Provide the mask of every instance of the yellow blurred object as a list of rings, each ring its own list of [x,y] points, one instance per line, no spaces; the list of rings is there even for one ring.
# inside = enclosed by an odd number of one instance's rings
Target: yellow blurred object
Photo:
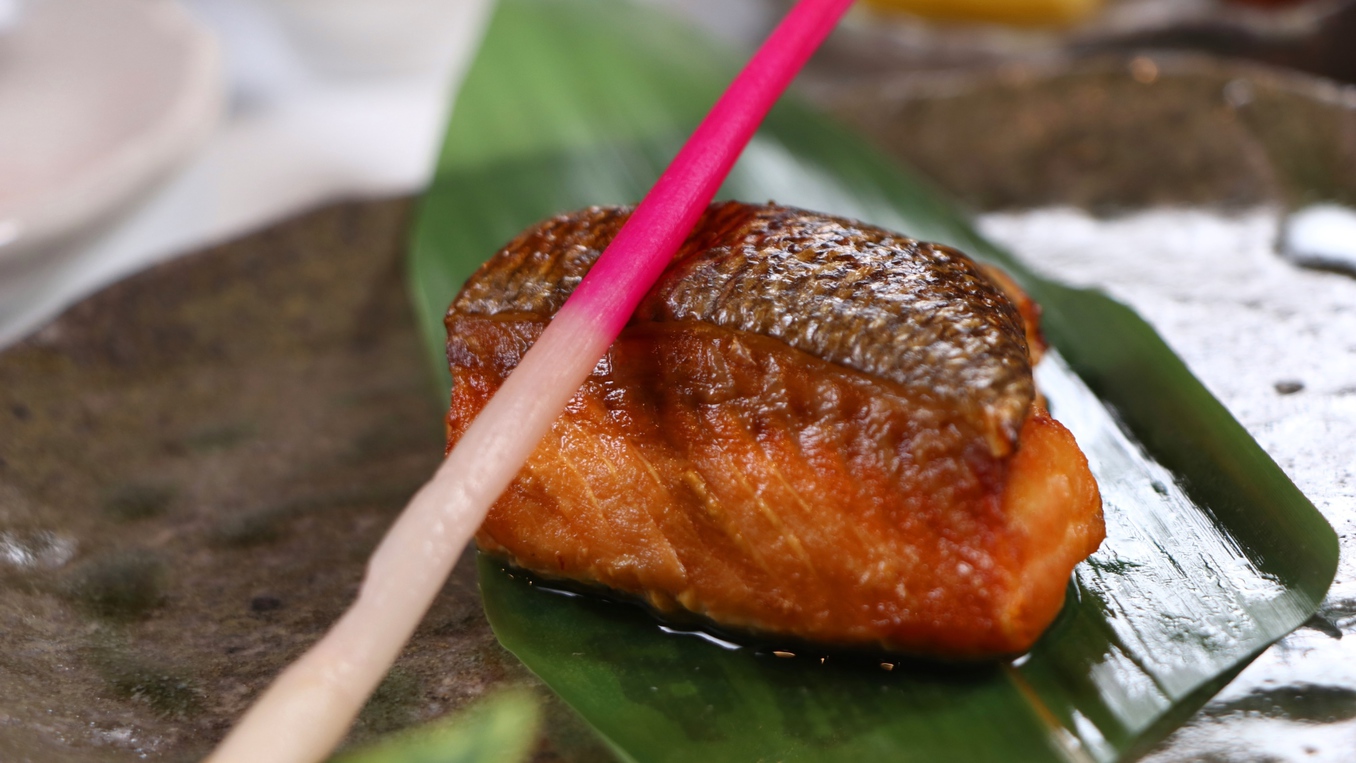
[[[865,0],[866,5],[882,10],[904,12],[937,20],[996,23],[1025,26],[1057,25],[1071,23],[1089,15],[1101,6],[1103,0]]]

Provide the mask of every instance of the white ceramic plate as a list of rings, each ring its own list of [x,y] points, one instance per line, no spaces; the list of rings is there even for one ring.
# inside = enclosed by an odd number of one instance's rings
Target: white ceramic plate
[[[136,197],[195,149],[210,133],[222,110],[222,64],[214,39],[170,0],[25,0],[19,16],[0,41],[0,263],[77,233]]]

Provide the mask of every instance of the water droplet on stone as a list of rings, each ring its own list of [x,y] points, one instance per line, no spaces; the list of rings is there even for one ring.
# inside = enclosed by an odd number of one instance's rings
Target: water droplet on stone
[[[46,530],[0,532],[0,564],[6,564],[23,569],[54,569],[62,566],[72,559],[76,550],[76,541]]]

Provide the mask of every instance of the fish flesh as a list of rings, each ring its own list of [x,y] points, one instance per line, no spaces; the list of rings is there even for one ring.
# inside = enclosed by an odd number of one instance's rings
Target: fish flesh
[[[783,206],[729,202],[711,205],[615,342],[491,511],[477,535],[478,546],[534,573],[602,586],[641,599],[661,613],[692,613],[726,628],[842,646],[960,659],[1019,653],[1028,649],[1059,613],[1072,568],[1099,547],[1104,531],[1098,488],[1071,434],[1044,411],[1031,374],[1040,353],[1039,310],[1008,276],[949,247],[919,241],[855,221]],[[449,450],[532,344],[630,214],[629,208],[595,207],[551,218],[522,232],[471,276],[445,316],[453,386],[447,422]]]

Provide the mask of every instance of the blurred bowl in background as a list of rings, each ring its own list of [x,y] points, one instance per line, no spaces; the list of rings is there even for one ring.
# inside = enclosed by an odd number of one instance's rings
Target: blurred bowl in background
[[[470,37],[479,31],[481,18],[490,4],[489,0],[271,0],[289,36],[308,62],[327,72],[347,74],[397,74],[424,69],[442,68],[469,44]]]
[[[21,13],[20,0],[0,0],[0,40],[16,26]]]
[[[169,0],[30,0],[24,3],[22,19],[10,29],[0,50],[0,270],[0,276],[26,258],[83,231],[137,199],[209,137],[222,109],[221,61],[214,39]]]

